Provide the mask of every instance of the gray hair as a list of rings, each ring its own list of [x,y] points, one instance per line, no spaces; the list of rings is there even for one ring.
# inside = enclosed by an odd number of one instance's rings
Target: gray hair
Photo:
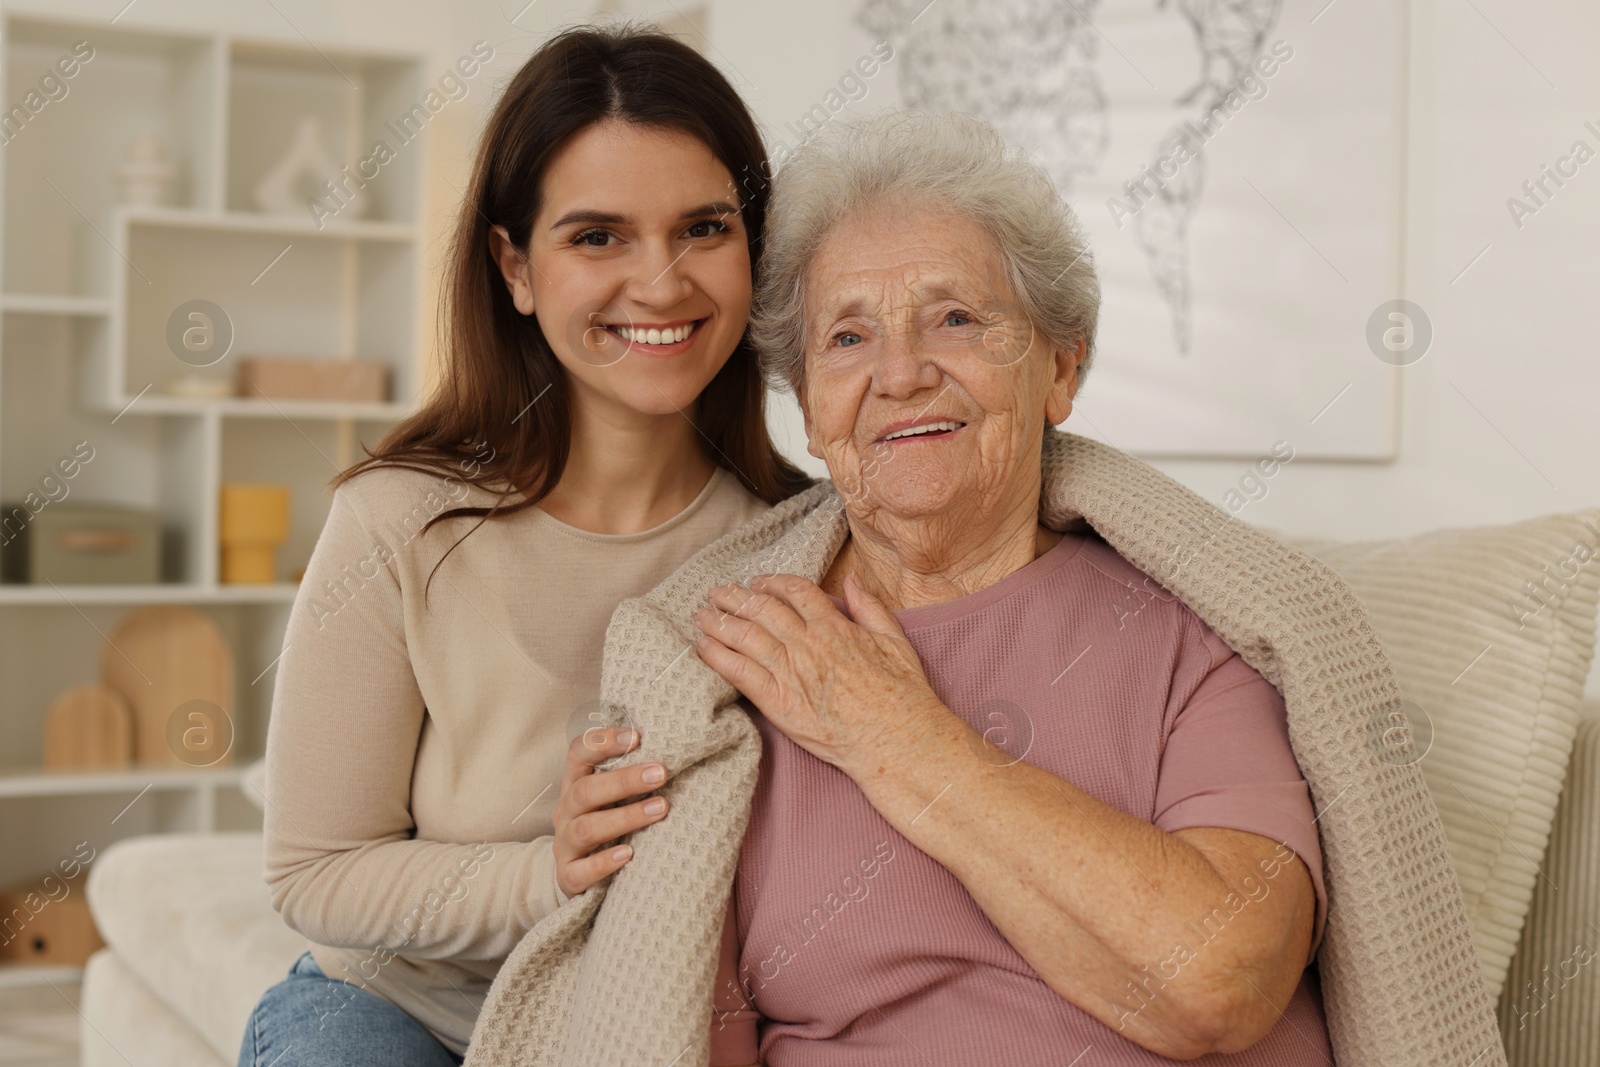
[[[991,125],[965,114],[891,111],[862,120],[831,122],[816,132],[779,172],[765,225],[759,278],[750,331],[769,381],[800,394],[804,368],[804,279],[809,262],[836,225],[857,212],[885,204],[944,205],[975,220],[995,238],[1012,290],[1035,329],[1058,344],[1086,343],[1077,375],[1081,387],[1093,355],[1101,290],[1088,244],[1076,217],[1044,170],[1010,147]]]

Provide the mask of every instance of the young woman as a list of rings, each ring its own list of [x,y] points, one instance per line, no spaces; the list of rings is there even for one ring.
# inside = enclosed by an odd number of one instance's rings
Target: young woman
[[[638,745],[637,734],[596,725],[603,631],[618,601],[647,592],[698,549],[811,483],[775,452],[766,432],[763,383],[745,333],[767,197],[765,152],[751,117],[725,78],[689,47],[653,32],[582,29],[562,34],[537,51],[509,85],[486,129],[457,227],[445,290],[443,383],[427,405],[336,481],[331,511],[294,606],[279,667],[267,745],[266,876],[275,908],[314,945],[258,1003],[241,1043],[241,1066],[369,1063],[459,1064],[487,989],[511,948],[544,915],[629,862],[619,837],[666,816],[660,764],[597,772],[595,766]]]

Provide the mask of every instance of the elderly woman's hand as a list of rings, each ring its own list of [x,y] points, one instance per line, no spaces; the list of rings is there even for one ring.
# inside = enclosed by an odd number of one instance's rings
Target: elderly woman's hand
[[[715,587],[695,620],[703,633],[696,643],[700,658],[742,693],[789,738],[813,754],[852,775],[883,747],[936,717],[952,715],[931,689],[916,653],[893,614],[852,576],[845,579],[844,598],[854,620],[842,613],[815,583],[793,574],[756,576],[747,587],[737,584]]]

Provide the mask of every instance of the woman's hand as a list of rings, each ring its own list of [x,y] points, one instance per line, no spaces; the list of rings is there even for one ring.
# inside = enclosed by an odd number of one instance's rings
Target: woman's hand
[[[953,716],[932,691],[916,653],[893,614],[851,576],[845,580],[845,601],[855,621],[841,613],[816,583],[792,574],[756,576],[747,587],[735,584],[714,588],[695,620],[703,634],[696,643],[700,658],[743,694],[788,737],[813,754],[852,775],[868,766],[873,752],[926,729],[929,716]]]
[[[638,732],[631,729],[588,729],[570,742],[560,795],[552,818],[555,830],[554,848],[558,886],[570,899],[624,866],[632,857],[632,848],[625,844],[600,852],[601,847],[664,817],[667,811],[667,799],[658,796],[620,807],[610,806],[658,788],[667,778],[663,764],[649,763],[606,771],[596,771],[595,765],[633,750],[639,743]]]

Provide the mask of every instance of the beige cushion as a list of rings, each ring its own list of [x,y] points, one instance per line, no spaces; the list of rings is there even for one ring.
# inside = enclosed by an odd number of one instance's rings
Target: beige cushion
[[[273,910],[263,878],[263,838],[259,832],[169,834],[129,838],[107,847],[91,865],[86,894],[98,928],[121,964],[229,1063],[236,1059],[245,1024],[262,992],[283,978],[308,943]]]
[[[1551,879],[1536,882],[1532,909],[1498,1007],[1510,1067],[1600,1067],[1600,961],[1600,836],[1595,829],[1600,820],[1600,701],[1584,701],[1577,738],[1543,871]]]
[[[1416,731],[1423,774],[1440,813],[1491,996],[1499,996],[1533,896],[1573,743],[1582,691],[1594,649],[1597,605],[1600,600],[1600,509],[1489,527],[1445,529],[1397,540],[1344,542],[1267,532],[1325,562],[1350,584],[1369,612],[1403,692],[1433,728],[1430,748],[1423,728]],[[1374,722],[1372,736],[1375,759],[1418,759],[1418,750],[1404,744],[1405,731]],[[1546,584],[1545,607],[1531,597],[1523,583]]]

